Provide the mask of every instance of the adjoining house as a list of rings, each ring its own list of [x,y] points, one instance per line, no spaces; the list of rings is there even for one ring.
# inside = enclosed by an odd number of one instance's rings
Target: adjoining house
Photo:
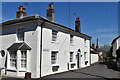
[[[112,51],[112,55],[118,59],[116,59],[117,61],[120,57],[120,36],[117,37],[113,40],[111,44],[113,49]]]
[[[91,64],[95,63],[99,61],[99,54],[98,56],[99,53],[97,49],[98,49],[98,44],[95,48],[95,44],[93,42],[92,45],[90,47],[90,64]]]
[[[81,27],[80,26],[80,19],[76,17],[75,26],[75,30],[73,30],[55,22],[54,21],[54,9],[53,4],[50,4],[47,10],[47,19],[37,15],[30,16],[26,16],[26,12],[23,10],[23,6],[20,6],[18,12],[16,13],[17,18],[9,21],[5,22],[2,23],[2,35],[0,35],[2,39],[2,44],[1,53],[5,56],[0,56],[3,60],[2,64],[4,65],[3,75],[15,77],[24,77],[26,72],[32,72],[31,76],[34,78],[42,77],[48,75],[67,71],[76,69],[88,66],[90,66],[90,43],[91,37],[80,32]]]

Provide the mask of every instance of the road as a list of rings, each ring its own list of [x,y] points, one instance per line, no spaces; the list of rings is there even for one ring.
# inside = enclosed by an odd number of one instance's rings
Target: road
[[[120,72],[115,70],[116,69],[112,69],[111,66],[110,67],[108,63],[101,63],[103,64],[98,63],[96,64],[95,64],[89,67],[83,69],[79,69],[74,71],[71,71],[63,73],[52,75],[44,77],[45,78],[120,78]]]
[[[80,80],[81,77],[81,80],[90,80],[88,79],[93,80],[97,80],[95,79],[100,80],[116,80],[116,78],[119,80],[120,78],[120,73],[117,69],[116,71],[116,68],[111,67],[111,65],[105,62],[106,63],[103,63],[99,64],[99,63],[92,65],[92,66],[81,69],[76,70],[72,71],[70,71],[62,73],[52,75],[46,76],[41,79],[42,78],[34,79],[29,79],[32,80],[48,80],[46,79],[51,80],[58,80],[56,79],[61,80],[70,79],[71,78],[73,80],[73,78],[77,80]],[[25,80],[27,79],[23,79],[21,78],[22,79],[16,78],[2,78],[2,80]],[[28,78],[27,80],[29,80]]]

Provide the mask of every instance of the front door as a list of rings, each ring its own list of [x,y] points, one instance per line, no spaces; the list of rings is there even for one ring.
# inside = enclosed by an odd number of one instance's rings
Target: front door
[[[77,54],[77,68],[80,68],[80,57],[81,53],[80,55],[81,51],[82,50],[78,49]]]

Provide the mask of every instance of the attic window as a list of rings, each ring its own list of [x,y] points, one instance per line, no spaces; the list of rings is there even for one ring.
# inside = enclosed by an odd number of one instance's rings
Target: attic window
[[[88,40],[84,39],[84,44],[86,47],[87,43],[86,41]]]
[[[57,34],[58,32],[54,30],[52,30],[52,41],[57,41]]]
[[[17,33],[17,35],[18,41],[24,41],[24,32],[25,28],[18,28]]]
[[[70,36],[70,42],[72,45],[73,41],[73,37],[75,36],[71,35]]]

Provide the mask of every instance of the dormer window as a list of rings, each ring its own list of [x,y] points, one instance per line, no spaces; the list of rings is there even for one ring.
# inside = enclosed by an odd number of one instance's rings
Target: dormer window
[[[18,41],[24,41],[24,32],[25,28],[18,28],[17,33],[17,37]]]

